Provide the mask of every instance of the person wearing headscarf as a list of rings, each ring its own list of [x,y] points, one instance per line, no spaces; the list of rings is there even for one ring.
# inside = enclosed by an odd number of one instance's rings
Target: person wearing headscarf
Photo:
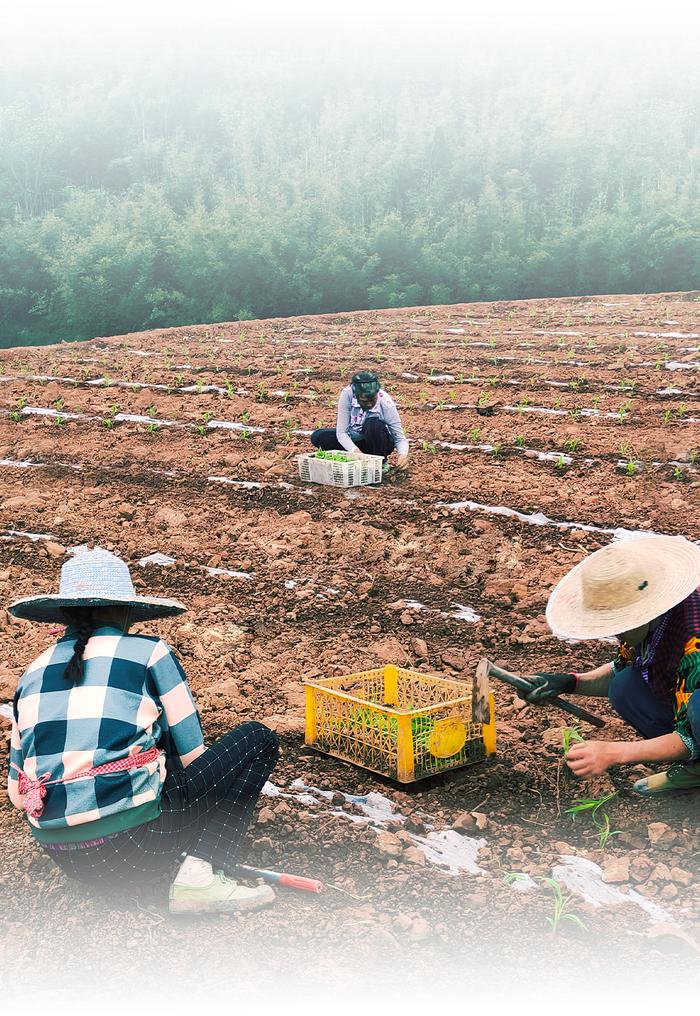
[[[369,371],[361,371],[353,376],[351,384],[343,389],[339,398],[336,428],[319,428],[312,433],[311,442],[316,448],[326,451],[346,451],[353,454],[365,454],[381,456],[386,460],[393,451],[397,453],[396,468],[403,471],[408,465],[409,446],[395,402],[381,386],[376,374]]]
[[[670,763],[668,768],[637,781],[633,788],[643,796],[700,788],[700,547],[681,537],[651,536],[625,539],[605,547],[587,557],[562,578],[550,595],[546,615],[552,632],[561,638],[581,640],[616,637],[620,646],[614,660],[586,673],[541,674],[533,679],[536,686],[525,698],[532,703],[543,703],[557,695],[607,696],[614,710],[636,730],[642,740],[585,741],[573,745],[565,758],[571,770],[580,777],[597,776],[615,764]]]
[[[176,600],[136,595],[127,565],[111,552],[80,549],[63,565],[58,594],[33,596],[17,600],[8,609],[16,618],[67,625],[66,632],[23,672],[14,697],[8,789],[12,803],[25,812],[33,838],[68,875],[85,882],[112,881],[133,883],[156,877],[185,857],[170,888],[169,905],[172,913],[227,912],[259,908],[275,899],[270,886],[245,887],[235,880],[237,861],[256,801],[278,757],[277,736],[260,722],[245,722],[209,747],[205,747],[199,715],[184,672],[172,649],[157,636],[128,633],[132,623],[179,615],[187,609]]]

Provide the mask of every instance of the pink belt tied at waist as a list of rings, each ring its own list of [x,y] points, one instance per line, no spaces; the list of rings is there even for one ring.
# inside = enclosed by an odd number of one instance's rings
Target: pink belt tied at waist
[[[85,770],[68,777],[53,780],[49,779],[50,773],[46,773],[35,779],[31,779],[13,762],[11,767],[17,771],[19,792],[24,798],[24,809],[31,818],[39,818],[44,809],[43,798],[47,795],[46,787],[55,784],[71,782],[78,779],[114,773],[144,766],[157,761],[163,753],[161,749],[154,747],[147,751],[133,754],[118,760]]]

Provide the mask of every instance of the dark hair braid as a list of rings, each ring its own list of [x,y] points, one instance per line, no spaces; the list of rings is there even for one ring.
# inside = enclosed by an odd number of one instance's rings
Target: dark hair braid
[[[64,678],[75,684],[79,683],[83,677],[83,656],[87,643],[93,632],[95,625],[91,612],[75,610],[70,612],[66,611],[69,616],[69,622],[76,630],[76,641],[74,647],[74,652],[64,672]]]

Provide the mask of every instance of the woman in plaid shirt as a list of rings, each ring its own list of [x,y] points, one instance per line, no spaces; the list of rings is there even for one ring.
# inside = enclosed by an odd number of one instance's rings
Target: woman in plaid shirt
[[[244,888],[235,881],[236,863],[255,803],[278,758],[277,735],[259,722],[244,723],[206,749],[198,712],[181,666],[169,646],[156,637],[127,633],[134,622],[181,614],[186,608],[174,600],[136,596],[127,566],[111,553],[98,549],[77,552],[62,568],[59,595],[27,597],[12,604],[9,612],[24,619],[69,624],[64,636],[29,666],[20,679],[14,699],[8,794],[15,806],[25,810],[34,837],[66,873],[84,881],[111,879],[134,881],[156,876],[186,853],[169,893],[172,913],[221,912],[258,908],[275,899],[271,887]]]

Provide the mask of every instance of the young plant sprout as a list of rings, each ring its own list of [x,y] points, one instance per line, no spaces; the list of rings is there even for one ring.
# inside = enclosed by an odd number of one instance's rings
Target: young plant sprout
[[[250,413],[247,409],[246,411],[242,412],[240,416],[241,422],[246,425],[249,421],[250,417]]]
[[[519,435],[515,437],[513,445],[519,448],[524,448],[525,439],[523,435]]]
[[[580,814],[586,812],[590,814],[599,836],[599,847],[603,848],[611,837],[620,834],[622,830],[611,830],[608,814],[601,811],[602,807],[617,796],[618,792],[614,791],[599,798],[577,799],[572,807],[566,809],[566,813],[572,815],[572,821]]]
[[[567,464],[566,458],[560,454],[555,462],[555,468],[558,470],[562,470],[566,468]]]
[[[148,424],[146,429],[150,433],[156,433],[159,429],[158,424],[152,422]]]
[[[476,427],[471,429],[469,435],[471,441],[476,443],[480,440],[481,434],[481,428]]]
[[[637,467],[634,461],[631,460],[626,463],[626,475],[631,476],[635,475]]]
[[[676,466],[673,471],[673,478],[679,481],[684,479],[682,471],[680,467]]]
[[[10,419],[14,422],[19,423],[22,419],[22,414],[20,410],[15,410],[10,413]]]
[[[579,449],[581,443],[579,439],[570,439],[565,442],[565,449],[567,452],[574,453]]]
[[[581,734],[578,727],[564,727],[562,730],[562,750],[564,755],[567,755],[573,742],[582,743],[586,740]]]
[[[146,408],[146,415],[153,419],[156,415],[156,405],[152,404]]]

